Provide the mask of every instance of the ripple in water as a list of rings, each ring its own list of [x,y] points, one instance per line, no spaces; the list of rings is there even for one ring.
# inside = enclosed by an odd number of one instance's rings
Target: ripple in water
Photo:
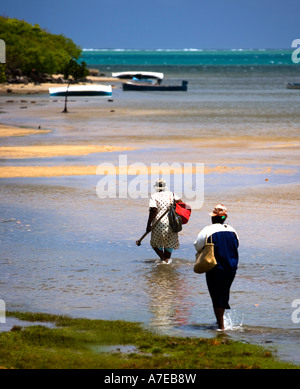
[[[235,310],[231,310],[233,311],[227,312],[225,313],[224,318],[224,326],[226,331],[230,330],[231,331],[243,331],[243,327],[244,315],[243,313],[239,313]]]

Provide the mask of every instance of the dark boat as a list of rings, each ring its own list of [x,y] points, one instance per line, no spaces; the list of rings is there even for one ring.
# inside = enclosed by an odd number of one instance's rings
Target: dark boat
[[[187,91],[187,89],[188,81],[182,81],[182,85],[171,85],[153,84],[138,82],[129,82],[123,83],[123,90],[126,91]]]
[[[288,82],[287,84],[286,82],[286,87],[289,89],[300,89],[300,83],[298,83]]]

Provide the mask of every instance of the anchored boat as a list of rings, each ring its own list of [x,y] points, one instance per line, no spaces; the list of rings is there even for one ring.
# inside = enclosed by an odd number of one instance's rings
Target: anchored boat
[[[112,93],[112,89],[111,85],[73,85],[71,86],[59,87],[55,87],[49,88],[49,92],[51,96],[66,96],[66,94],[69,96],[110,96]]]
[[[154,79],[159,81],[160,83],[163,79],[165,74],[158,72],[136,71],[125,71],[127,72],[122,72],[112,73],[112,77],[123,79],[134,79],[139,80]]]
[[[188,81],[182,81],[182,85],[171,85],[153,84],[138,82],[129,82],[123,83],[123,90],[126,91],[187,91],[187,89]]]
[[[286,87],[289,89],[300,89],[300,83],[298,83],[288,82],[287,84],[286,82]]]

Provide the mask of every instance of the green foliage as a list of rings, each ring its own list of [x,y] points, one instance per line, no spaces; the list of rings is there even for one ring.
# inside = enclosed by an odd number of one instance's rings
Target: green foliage
[[[76,80],[82,78],[86,77],[89,73],[88,69],[86,68],[86,64],[85,62],[81,62],[81,65],[76,62],[75,60],[71,59],[64,69],[64,78],[67,79],[71,76]]]
[[[6,65],[8,71],[13,71],[20,68],[24,74],[29,73],[33,68],[38,72],[51,74],[58,73],[63,73],[71,58],[78,59],[82,50],[71,40],[63,35],[57,35],[51,34],[42,29],[37,25],[33,26],[27,22],[0,16],[0,38],[3,39],[6,45]]]
[[[86,369],[100,368],[105,369],[154,369],[158,368],[169,369],[199,369],[208,368],[217,369],[221,368],[232,369],[269,369],[300,368],[290,364],[282,362],[276,360],[269,351],[258,346],[232,341],[224,335],[213,339],[173,337],[156,334],[144,329],[137,323],[130,322],[81,319],[74,319],[63,316],[50,315],[39,313],[29,313],[7,312],[7,315],[34,322],[31,327],[16,326],[11,331],[0,333],[0,367],[25,369],[29,368],[50,369],[64,368],[69,369],[79,368]],[[52,329],[39,325],[34,325],[35,321],[56,324]],[[127,352],[125,345],[130,346]]]
[[[2,83],[6,81],[5,68],[6,67],[5,64],[0,63],[0,83]]]

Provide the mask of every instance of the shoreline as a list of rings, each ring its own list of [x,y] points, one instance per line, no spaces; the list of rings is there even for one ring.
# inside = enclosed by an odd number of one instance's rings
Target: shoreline
[[[22,83],[19,84],[3,83],[0,86],[0,95],[8,95],[6,96],[17,94],[27,94],[31,95],[34,94],[38,94],[49,93],[49,87],[58,87],[67,86],[69,83],[43,83],[39,84],[31,83],[26,84]],[[99,76],[88,76],[87,81],[85,82],[79,82],[73,85],[97,84],[100,83],[114,83],[118,82],[119,83],[123,81],[119,79],[111,77]],[[111,88],[114,88],[113,84]]]
[[[0,357],[0,369],[14,368],[23,369],[42,368],[46,369],[59,368],[88,369],[92,368],[125,369],[223,369],[299,369],[299,366],[291,361],[285,361],[277,357],[267,348],[260,345],[246,343],[237,341],[226,336],[226,332],[218,333],[212,338],[175,336],[159,334],[143,327],[141,323],[119,320],[111,320],[76,318],[63,315],[27,312],[7,311],[7,317],[19,319],[17,323],[8,331],[0,332],[1,340],[5,351]],[[11,338],[13,338],[15,347],[11,348]],[[37,337],[41,340],[36,342]]]

